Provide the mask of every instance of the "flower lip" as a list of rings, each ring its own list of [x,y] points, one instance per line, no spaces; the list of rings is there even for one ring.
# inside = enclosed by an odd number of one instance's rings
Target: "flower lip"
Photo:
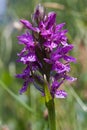
[[[59,73],[66,72],[66,71],[69,72],[70,70],[70,69],[69,65],[65,65],[60,62],[56,61],[57,62],[53,65],[52,69]]]
[[[66,98],[67,97],[67,93],[63,90],[57,90],[55,94],[55,98]]]
[[[28,62],[35,62],[36,60],[36,56],[33,54],[29,54],[28,56],[22,57],[21,57],[20,61],[24,63],[25,64]]]

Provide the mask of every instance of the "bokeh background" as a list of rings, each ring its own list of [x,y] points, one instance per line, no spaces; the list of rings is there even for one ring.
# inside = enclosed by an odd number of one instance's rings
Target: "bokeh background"
[[[27,92],[22,95],[19,94],[19,89],[21,88],[23,81],[15,78],[15,74],[17,73],[21,73],[21,71],[24,66],[21,64],[16,62],[17,58],[17,53],[21,51],[21,46],[18,45],[17,36],[21,34],[24,30],[22,25],[20,24],[19,19],[23,19],[21,18],[27,19],[31,21],[31,15],[35,7],[39,2],[43,4],[46,8],[47,12],[51,11],[55,11],[57,14],[57,23],[66,22],[66,26],[65,26],[69,31],[67,35],[68,36],[68,40],[69,42],[74,44],[74,48],[72,52],[69,53],[78,59],[76,64],[71,63],[71,67],[72,69],[70,73],[72,76],[77,77],[77,81],[76,82],[71,84],[67,83],[64,84],[65,89],[68,93],[68,97],[65,99],[55,99],[56,115],[57,130],[87,130],[87,0],[0,0],[0,130],[49,130],[48,127],[48,114],[45,105],[44,100],[40,93],[32,86],[29,88]]]

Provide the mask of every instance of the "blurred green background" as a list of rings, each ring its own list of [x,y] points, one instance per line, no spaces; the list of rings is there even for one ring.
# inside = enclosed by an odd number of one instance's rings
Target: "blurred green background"
[[[30,18],[35,6],[40,2],[41,3],[46,7],[47,12],[51,11],[55,11],[57,14],[57,23],[66,22],[66,27],[69,31],[67,35],[70,43],[73,43],[75,47],[71,53],[73,56],[77,58],[77,63],[75,64],[71,64],[72,71],[70,72],[70,76],[71,75],[78,78],[76,82],[71,84],[67,83],[63,84],[65,88],[68,93],[68,97],[65,99],[55,99],[56,109],[56,116],[57,130],[87,130],[87,1],[85,0],[0,0],[0,130],[49,130],[48,127],[48,120],[47,118],[48,116],[43,97],[41,95],[32,85],[30,88],[27,92],[22,95],[19,95],[19,89],[21,88],[23,81],[15,78],[15,74],[17,73],[21,73],[21,71],[24,66],[21,64],[16,62],[17,58],[17,54],[21,49],[20,45],[17,44],[18,42],[16,37],[21,34],[24,30],[22,25],[19,23],[19,19],[25,18],[31,21]]]

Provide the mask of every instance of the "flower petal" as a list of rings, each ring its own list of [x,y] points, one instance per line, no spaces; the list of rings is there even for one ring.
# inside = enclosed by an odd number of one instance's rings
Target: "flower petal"
[[[46,28],[48,29],[53,26],[54,22],[55,24],[56,17],[56,13],[55,12],[51,12],[49,13],[48,14],[47,24]]]
[[[59,81],[61,82],[55,81],[52,83],[52,90],[55,90],[53,91],[57,90],[64,81],[64,80]]]
[[[71,77],[67,75],[66,75],[65,79],[70,81],[71,82],[78,80],[76,79],[78,78]]]
[[[17,37],[19,41],[19,44],[24,44],[28,46],[34,46],[33,38],[31,34],[29,33],[25,33],[27,34],[22,34],[22,35]]]
[[[64,61],[65,60],[69,62],[76,62],[76,58],[75,58],[71,56],[64,55],[63,59],[64,57]]]
[[[20,94],[24,93],[27,89],[28,85],[28,81],[25,81],[22,88],[21,88],[19,92]]]
[[[69,51],[73,49],[73,45],[67,45],[63,47],[61,51],[64,55],[65,54],[69,52]]]
[[[59,23],[56,27],[56,31],[58,31],[62,29],[63,27],[64,25],[65,27],[65,23],[61,23],[60,25]]]
[[[23,24],[24,24],[25,27],[31,30],[39,33],[40,32],[39,28],[35,27],[33,27],[31,23],[27,20],[22,19],[22,20],[19,21]]]

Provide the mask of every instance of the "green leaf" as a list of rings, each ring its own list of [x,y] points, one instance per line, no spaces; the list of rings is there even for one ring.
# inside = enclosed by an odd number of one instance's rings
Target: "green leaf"
[[[1,85],[4,90],[5,90],[17,101],[25,108],[30,112],[34,113],[34,112],[31,107],[30,107],[24,102],[15,94],[3,83],[0,79],[0,87]]]

